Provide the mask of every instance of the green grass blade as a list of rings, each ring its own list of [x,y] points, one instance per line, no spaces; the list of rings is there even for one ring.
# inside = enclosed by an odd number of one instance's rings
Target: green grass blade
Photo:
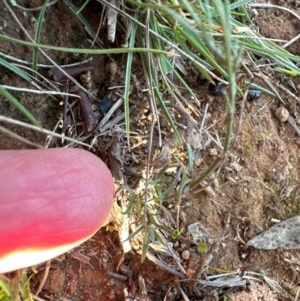
[[[230,11],[243,7],[250,2],[252,2],[252,0],[240,0],[242,1],[238,1],[234,3],[229,4],[229,9]]]
[[[89,54],[93,55],[100,54],[119,54],[124,53],[139,52],[144,53],[148,52],[160,54],[172,55],[173,54],[168,52],[156,49],[146,48],[124,48],[102,49],[90,49],[74,48],[60,47],[49,45],[40,44],[36,44],[18,39],[10,37],[0,34],[0,40],[8,41],[10,42],[19,44],[31,47],[46,49],[54,50],[59,51],[71,53]]]
[[[151,226],[147,226],[144,237],[143,245],[142,250],[141,258],[141,262],[143,262],[149,249],[150,244],[152,239],[153,239],[155,235],[155,231],[154,227],[150,225]]]
[[[190,188],[193,189],[199,185],[203,180],[220,166],[222,162],[222,159],[216,159],[213,164],[202,173],[201,176],[196,179],[191,181],[190,184]]]
[[[94,37],[96,36],[96,33],[92,27],[87,20],[83,17],[81,13],[82,7],[78,10],[76,8],[71,2],[70,4],[70,0],[65,0],[63,1],[67,6],[78,18],[87,29],[90,34]],[[101,45],[103,45],[103,41],[97,36],[97,42]]]
[[[19,68],[10,63],[5,60],[1,58],[0,59],[0,65],[1,65],[13,72],[17,75],[21,77],[27,81],[30,82],[32,81],[30,77]]]
[[[194,163],[194,158],[193,151],[190,145],[188,144],[186,144],[187,148],[187,153],[188,163],[188,167],[187,171],[189,175],[191,175],[193,171]]]
[[[86,0],[84,4],[83,2],[83,4],[80,8],[76,13],[77,15],[81,13],[86,6],[90,1],[91,0]]]
[[[124,107],[125,119],[126,137],[128,142],[128,146],[130,143],[130,113],[129,96],[130,92],[131,74],[132,63],[133,57],[133,53],[128,53],[127,57],[126,68],[124,95]],[[134,47],[137,28],[136,24],[132,24],[131,30],[131,34],[129,42],[129,46],[130,48]]]
[[[171,116],[167,108],[159,90],[158,91],[158,87],[154,87],[154,91],[159,103],[161,108],[162,108],[163,113],[172,129],[173,129],[175,135],[180,144],[182,144],[182,140],[180,135],[178,131],[176,126],[175,125],[174,121]]]
[[[12,294],[10,287],[3,278],[0,277],[0,292],[4,294],[5,297],[10,297]]]
[[[43,22],[44,18],[45,11],[50,0],[46,0],[40,12],[39,17],[37,21],[35,35],[34,41],[35,43],[39,43],[39,40]],[[32,69],[36,71],[37,71],[38,57],[38,48],[34,48],[33,50],[32,63]]]
[[[35,125],[41,128],[43,127],[41,125],[37,120],[22,104],[12,95],[5,89],[0,85],[0,94],[1,94],[13,105],[26,117]]]
[[[138,233],[142,231],[144,227],[144,225],[141,225],[141,226],[137,228],[137,229],[126,238],[127,239],[122,242],[124,242],[129,240],[135,237]]]
[[[21,279],[21,292],[22,300],[25,301],[34,301],[30,290],[30,279],[36,274],[34,273],[27,278],[24,274],[22,281]]]
[[[146,3],[144,3],[132,0],[126,0],[126,2],[130,3],[137,6],[137,7],[144,8],[151,8],[155,9],[159,7],[161,5],[156,4]],[[183,8],[183,6],[178,4],[169,4],[169,5],[165,3],[164,5],[168,6],[167,7],[175,10],[176,9]]]

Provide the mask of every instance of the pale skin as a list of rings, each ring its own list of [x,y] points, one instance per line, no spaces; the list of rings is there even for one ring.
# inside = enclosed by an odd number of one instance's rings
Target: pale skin
[[[101,160],[89,152],[77,149],[52,149],[48,150],[26,150],[0,151],[0,210],[1,214],[0,223],[0,273],[6,272],[36,264],[52,258],[70,249],[90,237],[103,225],[112,207],[114,191],[114,183],[110,172]]]

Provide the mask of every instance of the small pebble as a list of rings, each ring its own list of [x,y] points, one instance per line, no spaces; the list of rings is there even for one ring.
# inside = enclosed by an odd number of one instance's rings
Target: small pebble
[[[275,115],[278,119],[279,120],[282,122],[288,121],[287,120],[289,116],[290,115],[288,110],[283,107],[279,107],[275,112]]]
[[[117,73],[118,69],[118,65],[117,64],[112,62],[112,63],[109,64],[109,70],[112,76],[113,76]]]
[[[70,294],[71,295],[75,293],[77,289],[77,284],[74,282],[69,285],[67,290],[68,294]]]
[[[181,255],[184,260],[188,260],[190,258],[190,254],[189,250],[184,250]]]
[[[211,148],[209,151],[209,155],[212,156],[217,156],[218,154],[217,150],[215,148]]]

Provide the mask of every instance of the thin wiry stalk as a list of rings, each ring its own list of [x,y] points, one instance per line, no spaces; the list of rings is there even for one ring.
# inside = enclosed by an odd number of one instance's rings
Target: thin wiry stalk
[[[130,145],[129,141],[130,137],[129,133],[130,131],[130,119],[129,112],[130,110],[129,101],[131,77],[131,72],[133,56],[133,53],[128,53],[127,55],[126,68],[125,81],[124,86],[125,84],[124,95],[124,108],[125,116],[126,134],[128,145]],[[129,43],[129,47],[133,47],[134,46],[137,28],[134,24],[131,30],[131,35]]]
[[[90,148],[90,145],[89,145],[78,140],[63,136],[52,131],[47,130],[40,127],[36,126],[23,122],[9,118],[5,116],[0,115],[0,121],[16,125],[31,129],[36,131],[39,132],[57,137],[74,143],[80,145]],[[1,85],[0,87],[1,89]]]
[[[9,130],[4,127],[0,126],[0,130],[3,134],[4,133],[14,139],[19,140],[19,141],[32,147],[39,148],[37,149],[43,148],[42,146],[35,143]]]
[[[0,85],[0,94],[1,94],[13,105],[21,112],[34,124],[38,127],[40,128],[42,127],[40,123],[36,120],[34,116],[30,113],[28,111],[19,101],[4,88]]]
[[[46,0],[42,7],[42,8],[40,12],[39,17],[37,21],[35,34],[34,41],[35,43],[39,43],[40,35],[42,27],[44,16],[47,6],[50,0]],[[35,71],[37,71],[38,58],[38,48],[34,48],[33,50],[32,63],[32,69]]]
[[[24,11],[38,11],[42,9],[43,5],[32,8],[23,7],[23,6],[17,4],[16,1],[11,0],[11,2],[13,6],[18,8]],[[47,7],[51,6],[52,5],[53,5],[59,1],[60,0],[53,0],[53,1],[48,3]]]

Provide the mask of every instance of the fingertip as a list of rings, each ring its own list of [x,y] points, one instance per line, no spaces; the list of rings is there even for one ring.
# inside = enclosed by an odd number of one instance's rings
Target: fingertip
[[[111,173],[104,163],[97,157],[89,152],[78,149],[48,149],[46,150],[36,150],[0,151],[0,208],[1,214],[0,227],[0,271],[3,260],[1,258],[11,254],[15,254],[10,261],[12,262],[19,258],[19,254],[29,254],[24,266],[38,263],[28,250],[47,250],[46,257],[50,254],[49,250],[62,246],[64,251],[85,240],[95,233],[104,223],[112,207],[114,192],[114,183]]]

